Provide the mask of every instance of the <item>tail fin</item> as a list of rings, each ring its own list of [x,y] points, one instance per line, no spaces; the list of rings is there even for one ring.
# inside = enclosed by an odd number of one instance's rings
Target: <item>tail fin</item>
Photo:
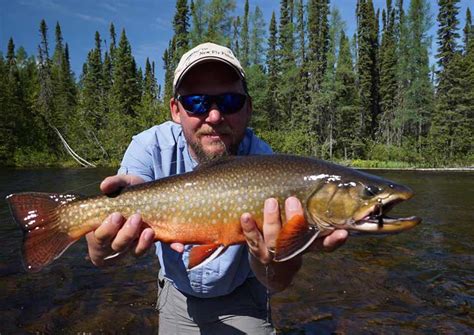
[[[19,193],[9,195],[6,199],[10,206],[13,217],[23,232],[23,244],[22,248],[23,260],[26,270],[30,272],[37,272],[60,256],[76,239],[72,238],[64,231],[60,231],[57,208],[65,203],[76,199],[76,196],[47,193]]]

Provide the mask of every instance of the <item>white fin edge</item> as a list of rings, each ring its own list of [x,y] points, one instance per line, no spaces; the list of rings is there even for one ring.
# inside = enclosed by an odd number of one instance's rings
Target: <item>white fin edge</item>
[[[220,245],[211,255],[202,262],[194,267],[192,268],[187,269],[188,272],[202,267],[206,265],[210,262],[215,259],[223,252],[226,247],[224,245]]]
[[[302,247],[298,249],[294,252],[288,256],[282,259],[276,260],[275,258],[274,261],[277,262],[283,262],[288,260],[298,255],[308,248],[315,240],[319,235],[320,231],[318,230]]]

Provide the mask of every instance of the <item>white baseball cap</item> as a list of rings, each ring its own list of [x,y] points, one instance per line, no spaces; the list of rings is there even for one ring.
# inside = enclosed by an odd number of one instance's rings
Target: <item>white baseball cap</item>
[[[181,58],[178,65],[175,70],[173,84],[173,92],[176,92],[176,89],[179,85],[185,74],[195,65],[210,61],[219,61],[227,64],[233,68],[239,76],[240,78],[245,79],[245,73],[239,61],[234,54],[229,48],[223,46],[207,42],[199,45],[185,53]]]

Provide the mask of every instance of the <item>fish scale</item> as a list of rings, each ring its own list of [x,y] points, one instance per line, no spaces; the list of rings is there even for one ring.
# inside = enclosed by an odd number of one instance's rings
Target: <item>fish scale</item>
[[[405,186],[369,174],[316,159],[289,155],[231,157],[200,166],[194,171],[127,188],[114,198],[101,195],[85,198],[74,195],[66,195],[39,193],[18,193],[7,197],[15,219],[24,232],[23,256],[26,267],[29,271],[38,271],[61,255],[70,244],[96,228],[113,212],[119,212],[126,217],[139,212],[144,222],[155,231],[155,240],[167,243],[175,242],[200,245],[191,249],[189,269],[216,257],[229,245],[245,243],[240,223],[241,214],[248,212],[253,216],[259,229],[263,229],[263,209],[265,200],[273,196],[280,203],[282,221],[285,217],[283,203],[288,196],[296,196],[303,204],[304,216],[298,216],[286,222],[276,240],[275,261],[284,261],[300,253],[310,245],[315,238],[338,228],[377,233],[396,232],[411,228],[420,222],[420,218],[390,219],[385,217],[382,209],[391,207],[396,203],[410,198],[413,192]]]

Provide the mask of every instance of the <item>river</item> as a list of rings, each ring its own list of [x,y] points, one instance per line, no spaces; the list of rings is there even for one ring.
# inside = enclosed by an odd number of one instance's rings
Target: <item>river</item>
[[[391,236],[351,236],[345,246],[332,253],[305,255],[303,267],[291,287],[271,298],[271,307],[276,327],[281,334],[468,334],[474,331],[474,172],[388,171],[371,170],[371,172],[407,185],[414,189],[416,196],[411,200],[399,206],[392,212],[399,215],[415,215],[423,217],[423,224],[408,232]],[[119,266],[102,269],[95,268],[87,258],[87,248],[84,239],[70,247],[59,260],[38,273],[26,273],[20,259],[22,234],[11,218],[6,202],[2,200],[0,204],[0,334],[39,333],[84,334],[118,333],[157,334],[158,315],[155,309],[158,262],[152,251],[142,258],[128,260]],[[72,191],[86,195],[98,193],[99,180],[115,171],[108,169],[3,169],[0,173],[0,197],[20,191],[63,192]]]

